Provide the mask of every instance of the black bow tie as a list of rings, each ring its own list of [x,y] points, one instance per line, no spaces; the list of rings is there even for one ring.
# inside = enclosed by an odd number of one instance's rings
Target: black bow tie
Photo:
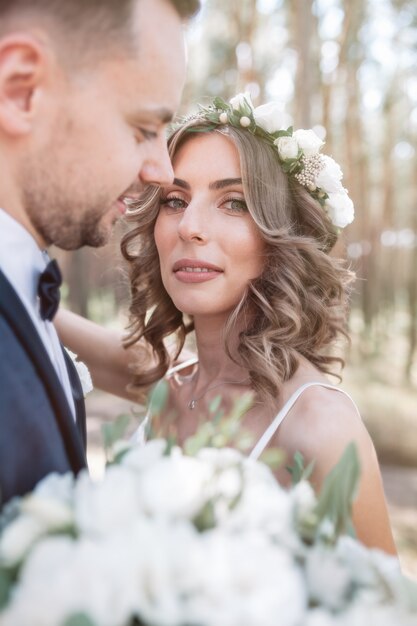
[[[56,260],[51,260],[46,267],[40,276],[38,287],[38,295],[40,299],[40,314],[42,319],[52,321],[52,320],[56,313],[60,302],[60,293],[59,289],[62,283],[62,276]]]

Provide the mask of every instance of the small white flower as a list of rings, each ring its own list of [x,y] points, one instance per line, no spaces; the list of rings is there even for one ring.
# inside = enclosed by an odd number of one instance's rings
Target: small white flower
[[[313,156],[319,152],[324,143],[317,135],[312,129],[304,130],[306,129],[299,129],[294,132],[294,136],[297,141],[299,146],[303,151],[305,156],[308,157]]]
[[[293,502],[297,520],[301,521],[305,518],[310,516],[314,512],[317,502],[316,496],[312,487],[306,480],[302,480],[290,491]]]
[[[348,568],[337,558],[337,554],[331,549],[321,546],[315,546],[308,553],[306,565],[306,577],[311,599],[331,609],[336,610],[342,608],[350,587],[351,579]]]
[[[256,124],[266,132],[271,133],[281,130],[284,126],[285,117],[281,109],[281,105],[276,102],[270,102],[256,107],[253,112]]]
[[[253,110],[253,104],[251,100],[250,92],[244,92],[238,94],[229,100],[230,104],[234,110],[238,110],[241,108],[246,106]]]
[[[250,118],[249,118],[246,116],[242,116],[240,119],[240,125],[245,128],[250,126],[251,122]]]
[[[16,565],[23,559],[34,544],[46,531],[45,527],[42,522],[30,515],[21,515],[3,530],[0,540],[0,563],[8,567]]]
[[[93,390],[93,385],[90,373],[87,367],[84,362],[78,360],[78,356],[66,347],[67,352],[71,358],[77,371],[81,384],[84,397]]]
[[[324,166],[316,178],[316,185],[326,193],[338,193],[343,192],[343,187],[341,181],[343,177],[342,171],[338,163],[332,158],[326,155],[322,155],[322,161]]]
[[[341,193],[329,193],[328,197],[325,202],[325,207],[333,224],[339,228],[344,228],[354,220],[354,206],[352,201],[349,197],[346,192]]]
[[[284,136],[285,137],[280,137],[273,142],[277,147],[278,153],[282,161],[284,161],[297,158],[299,150],[298,142],[294,137]]]
[[[221,114],[220,112],[219,119],[220,123],[225,124],[228,122],[228,115],[224,110]]]

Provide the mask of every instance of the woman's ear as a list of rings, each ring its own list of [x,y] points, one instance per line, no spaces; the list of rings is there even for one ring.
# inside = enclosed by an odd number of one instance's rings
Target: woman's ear
[[[30,133],[36,111],[36,104],[37,96],[42,90],[47,60],[44,49],[36,39],[29,34],[16,33],[0,38],[0,131],[9,136],[21,136]]]

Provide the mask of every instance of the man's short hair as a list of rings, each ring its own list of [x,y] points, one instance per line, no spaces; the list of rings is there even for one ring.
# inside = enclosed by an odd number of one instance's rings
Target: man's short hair
[[[110,48],[121,44],[128,48],[133,39],[133,32],[131,19],[135,4],[135,0],[0,0],[0,36],[4,34],[20,20],[45,19],[57,26],[59,39],[68,41],[74,61],[78,53],[98,52]],[[172,5],[183,20],[192,17],[200,9],[200,0],[165,0]]]

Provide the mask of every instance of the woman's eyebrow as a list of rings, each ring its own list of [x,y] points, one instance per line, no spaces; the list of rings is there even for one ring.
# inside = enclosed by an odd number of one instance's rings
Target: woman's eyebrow
[[[215,181],[209,184],[209,189],[212,190],[218,190],[222,189],[226,187],[237,185],[242,185],[242,180],[239,176],[239,178],[228,178]]]
[[[242,185],[242,180],[239,176],[238,178],[230,178],[222,179],[212,182],[208,185],[210,190],[218,190],[222,189],[226,187],[237,185]],[[190,190],[191,188],[189,183],[182,179],[174,178],[173,183],[174,186],[177,186],[186,190]]]
[[[190,190],[191,188],[188,182],[178,178],[174,178],[172,185],[177,186],[186,190]]]

